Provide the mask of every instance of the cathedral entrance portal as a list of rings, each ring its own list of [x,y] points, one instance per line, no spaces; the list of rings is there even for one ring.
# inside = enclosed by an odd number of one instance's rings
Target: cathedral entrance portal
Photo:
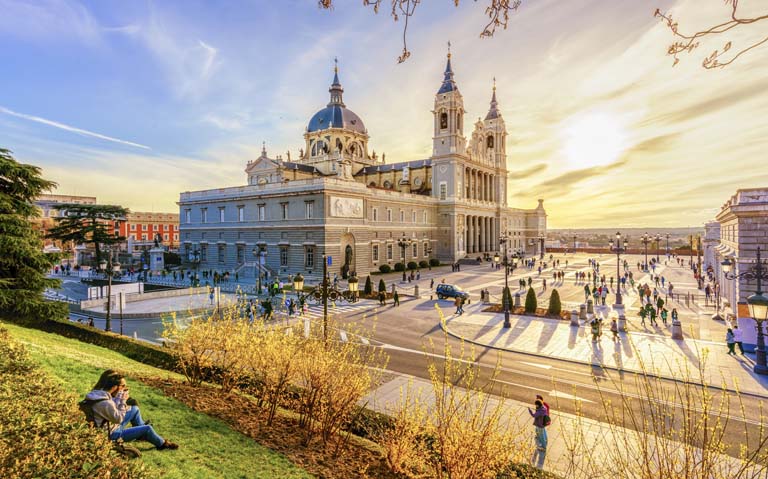
[[[341,243],[343,255],[343,262],[341,268],[341,275],[343,279],[347,279],[350,275],[352,273],[356,271],[355,265],[354,244],[354,236],[348,233],[342,236]]]

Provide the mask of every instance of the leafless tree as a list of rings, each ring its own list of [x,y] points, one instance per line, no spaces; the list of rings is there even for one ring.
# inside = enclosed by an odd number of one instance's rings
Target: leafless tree
[[[700,41],[710,38],[726,36],[728,32],[733,32],[746,26],[768,19],[768,14],[757,16],[741,17],[739,10],[739,0],[723,0],[730,8],[730,18],[700,31],[689,33],[684,33],[680,31],[678,22],[668,13],[662,13],[659,8],[655,12],[655,16],[661,19],[672,32],[677,40],[669,46],[668,53],[674,57],[674,65],[679,63],[679,53],[690,53],[700,45]],[[745,47],[732,49],[732,43],[731,39],[726,39],[721,49],[716,49],[702,61],[702,66],[707,69],[722,68],[732,63],[744,54],[768,41],[768,36],[761,39],[749,42]]]
[[[374,13],[378,13],[383,4],[389,1],[391,9],[390,13],[394,21],[403,20],[403,52],[398,58],[398,64],[406,61],[411,54],[407,46],[408,19],[413,16],[421,0],[362,0],[364,6],[373,8]],[[480,37],[489,37],[493,36],[497,28],[507,29],[510,12],[517,11],[523,0],[483,0],[487,5],[485,11],[489,21],[480,34]],[[318,6],[323,9],[332,9],[334,5],[334,0],[318,0]],[[460,0],[451,0],[455,6],[459,6]]]

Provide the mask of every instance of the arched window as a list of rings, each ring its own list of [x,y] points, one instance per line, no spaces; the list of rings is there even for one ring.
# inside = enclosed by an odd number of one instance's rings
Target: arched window
[[[340,139],[337,138],[336,141],[336,149],[340,152],[344,151],[343,150],[343,145]]]
[[[461,131],[463,130],[463,117],[461,113],[458,113],[457,116],[457,120],[458,130]]]
[[[443,129],[447,129],[448,127],[448,117],[447,113],[441,111],[440,116],[440,128]]]
[[[486,145],[487,143],[487,148],[493,148],[494,146],[494,139],[493,135],[489,135],[487,138]]]

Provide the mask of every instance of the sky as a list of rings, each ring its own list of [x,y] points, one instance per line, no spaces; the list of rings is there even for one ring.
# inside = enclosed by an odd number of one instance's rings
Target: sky
[[[310,117],[326,105],[336,56],[346,105],[363,119],[370,136],[369,147],[392,162],[429,158],[432,146],[432,107],[445,65],[447,42],[451,42],[453,67],[468,119],[486,116],[494,77],[500,109],[509,133],[507,146],[511,207],[532,208],[543,198],[550,228],[698,226],[712,219],[737,188],[768,186],[765,156],[768,134],[768,46],[752,51],[724,70],[704,70],[700,61],[730,38],[735,48],[765,32],[761,24],[705,44],[675,65],[666,50],[674,38],[653,14],[656,8],[672,12],[684,30],[720,23],[730,12],[721,0],[526,0],[494,38],[481,38],[486,1],[431,0],[420,4],[409,24],[407,41],[411,56],[404,64],[396,63],[402,48],[402,21],[394,22],[384,7],[377,15],[360,0],[336,0],[334,10],[319,9],[315,0],[151,1],[0,0],[0,147],[10,149],[19,161],[41,166],[44,176],[59,183],[56,193],[96,196],[100,203],[124,205],[134,211],[175,212],[180,192],[246,184],[245,164],[259,156],[264,141],[271,157],[304,148],[303,132]],[[742,6],[754,9],[759,0],[742,0]]]

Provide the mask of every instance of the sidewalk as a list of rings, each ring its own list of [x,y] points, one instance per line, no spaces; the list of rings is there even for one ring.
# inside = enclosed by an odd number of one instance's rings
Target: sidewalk
[[[469,342],[500,349],[575,362],[600,366],[611,369],[637,372],[643,369],[667,378],[676,379],[680,377],[680,371],[688,369],[692,377],[696,377],[700,361],[706,356],[705,380],[717,388],[723,383],[729,390],[738,388],[741,392],[768,397],[768,377],[755,374],[752,370],[754,359],[753,354],[728,356],[726,343],[693,339],[674,340],[667,329],[661,334],[636,332],[620,333],[621,342],[612,341],[608,325],[604,323],[602,339],[592,343],[589,325],[583,321],[580,327],[571,326],[569,321],[553,319],[511,315],[511,328],[503,329],[503,314],[480,312],[488,306],[484,304],[473,304],[465,309],[465,315],[446,315],[446,329],[448,333]]]

